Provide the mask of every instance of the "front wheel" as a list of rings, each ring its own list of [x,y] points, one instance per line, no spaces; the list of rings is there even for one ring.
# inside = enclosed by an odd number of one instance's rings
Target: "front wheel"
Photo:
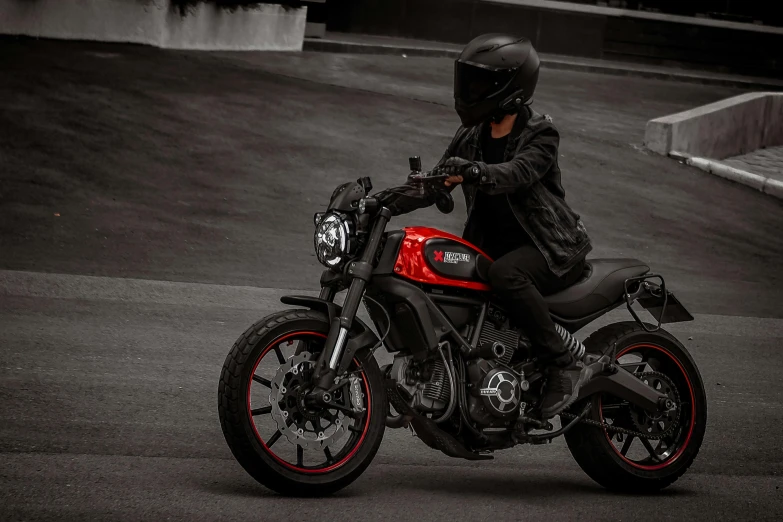
[[[340,387],[332,395],[341,408],[312,409],[306,406],[303,399],[308,390],[311,375],[329,330],[329,320],[322,314],[309,310],[290,310],[268,316],[250,327],[235,343],[224,364],[219,385],[218,409],[224,436],[235,458],[250,475],[268,488],[286,495],[306,496],[327,495],[349,485],[367,468],[377,451],[384,434],[386,411],[382,376],[376,361],[368,349],[357,352]]]
[[[609,325],[593,333],[584,343],[588,351],[595,354],[615,353],[617,363],[674,401],[676,407],[668,412],[652,415],[611,395],[603,394],[592,397],[592,420],[604,427],[582,423],[566,433],[565,438],[570,451],[581,468],[594,480],[608,489],[625,492],[642,493],[655,492],[670,485],[686,472],[696,458],[705,434],[707,414],[706,394],[700,374],[692,358],[684,346],[666,331],[647,332],[637,323],[626,322]]]

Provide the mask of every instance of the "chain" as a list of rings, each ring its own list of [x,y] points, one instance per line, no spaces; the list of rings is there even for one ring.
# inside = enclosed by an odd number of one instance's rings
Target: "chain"
[[[660,440],[670,435],[677,427],[679,423],[679,414],[664,433],[654,435],[612,425],[591,419],[583,418],[580,422],[590,425],[602,428],[608,431],[630,435],[640,438],[651,440]],[[655,376],[663,378],[671,383],[669,378],[663,373],[651,371],[637,374],[635,375],[642,380],[645,377]],[[679,408],[680,400],[676,386],[671,385],[671,389],[674,391],[675,408]],[[569,413],[560,413],[561,417],[568,419],[575,419],[580,416]]]

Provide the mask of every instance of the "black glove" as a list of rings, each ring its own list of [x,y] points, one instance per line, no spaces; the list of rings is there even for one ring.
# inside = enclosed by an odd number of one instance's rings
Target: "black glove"
[[[477,181],[480,176],[480,169],[476,163],[457,157],[451,157],[446,160],[440,168],[443,173],[452,176],[462,176],[464,181],[468,182]]]

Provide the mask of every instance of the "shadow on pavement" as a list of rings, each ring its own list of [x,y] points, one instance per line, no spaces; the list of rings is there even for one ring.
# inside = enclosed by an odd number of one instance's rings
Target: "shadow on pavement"
[[[505,474],[499,474],[477,476],[466,470],[458,474],[446,473],[434,475],[430,473],[411,475],[406,479],[405,488],[434,492],[488,498],[542,498],[567,496],[573,500],[575,496],[582,497],[637,497],[644,496],[609,492],[595,484],[529,473],[524,476],[509,476],[518,473],[524,473],[524,470],[510,471]],[[655,494],[655,496],[670,497],[683,497],[697,495],[689,490],[670,488]]]
[[[382,470],[377,469],[369,471],[350,486],[325,498],[338,499],[369,497],[379,494],[387,494],[391,496],[406,496],[408,491],[430,494],[458,495],[462,497],[526,500],[567,497],[572,501],[576,498],[602,498],[619,500],[625,498],[684,498],[697,496],[697,492],[675,487],[671,487],[650,495],[639,495],[610,492],[597,485],[583,480],[579,481],[561,477],[544,476],[536,473],[528,473],[521,477],[512,475],[525,472],[506,469],[501,471],[476,468],[463,468],[456,471],[451,465],[443,469],[429,468],[425,473],[417,466],[384,466]],[[218,480],[213,476],[208,479],[197,483],[197,487],[205,492],[222,496],[257,498],[284,497],[255,482],[249,476],[246,481],[235,477],[222,477]],[[371,477],[382,471],[379,477]]]

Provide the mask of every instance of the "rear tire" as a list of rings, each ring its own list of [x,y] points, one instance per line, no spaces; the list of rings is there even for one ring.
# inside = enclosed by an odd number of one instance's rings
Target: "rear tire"
[[[253,411],[264,410],[266,414],[271,407],[250,410],[250,386],[257,384],[259,375],[254,376],[259,362],[275,347],[281,362],[284,357],[279,354],[280,345],[289,339],[311,338],[315,340],[325,338],[329,331],[329,321],[323,314],[310,310],[299,309],[280,312],[261,319],[240,336],[227,356],[222,370],[218,393],[218,409],[222,430],[227,443],[237,461],[252,477],[265,486],[281,494],[291,496],[321,496],[333,493],[347,486],[360,476],[372,461],[382,440],[385,428],[386,401],[382,375],[375,359],[369,350],[361,350],[354,355],[353,368],[362,375],[361,388],[365,401],[366,417],[348,437],[348,443],[355,442],[343,455],[326,455],[326,462],[321,468],[303,465],[297,452],[297,464],[285,462],[272,449],[272,445],[290,444],[299,452],[299,446],[291,443],[276,430],[272,437],[261,438],[264,433],[257,427]],[[343,422],[348,425],[350,419],[344,418]]]
[[[588,337],[584,343],[588,352],[596,354],[617,354],[617,359],[642,354],[639,360],[651,361],[649,368],[664,374],[675,384],[682,404],[677,412],[678,424],[671,436],[671,442],[665,441],[656,449],[657,440],[648,441],[652,451],[637,438],[623,436],[622,449],[615,445],[617,434],[596,426],[580,424],[565,434],[567,444],[576,461],[586,474],[605,488],[616,491],[635,493],[652,493],[669,486],[685,473],[697,456],[705,434],[707,415],[706,395],[701,377],[695,363],[685,347],[674,337],[663,329],[650,333],[634,322],[624,322],[610,325],[600,329]],[[609,395],[591,397],[593,405],[591,416],[593,420],[605,422],[602,407],[603,401],[618,401]],[[641,453],[647,453],[646,457],[636,461],[628,456],[633,443],[641,444]],[[621,421],[633,423],[629,413],[622,413]],[[579,411],[584,406],[583,401],[573,406],[572,411]],[[639,431],[638,424],[631,424],[630,428]],[[652,362],[660,365],[660,369],[652,367]],[[613,405],[618,412],[624,406]]]

